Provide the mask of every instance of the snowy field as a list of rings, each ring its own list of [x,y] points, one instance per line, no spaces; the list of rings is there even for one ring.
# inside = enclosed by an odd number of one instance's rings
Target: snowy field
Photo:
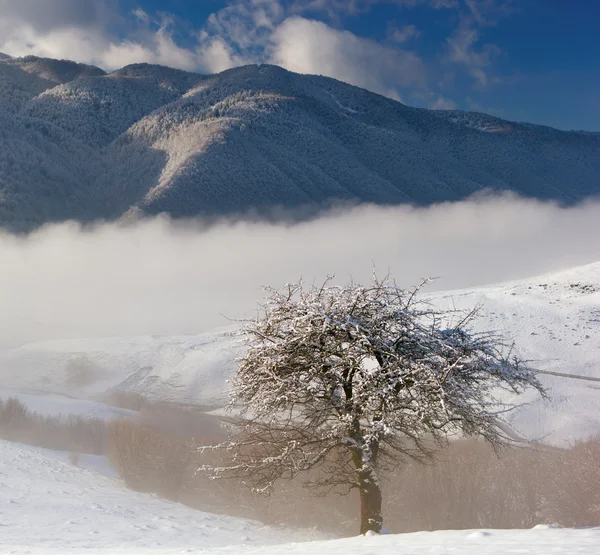
[[[236,546],[265,545],[318,538],[318,534],[273,529],[255,522],[205,513],[149,495],[134,492],[125,488],[119,481],[103,475],[100,468],[80,468],[62,460],[62,456],[37,448],[0,441],[0,553],[61,553],[68,549],[72,552],[100,549],[107,553],[155,550],[162,552],[180,553],[187,549],[225,548],[232,549]]]
[[[573,530],[539,526],[532,530],[494,530],[427,532],[409,534],[326,540],[315,531],[295,531],[264,526],[257,522],[205,513],[151,496],[126,490],[116,479],[101,474],[101,469],[88,462],[92,468],[80,468],[63,461],[61,455],[31,447],[0,441],[0,553],[44,555],[64,553],[127,554],[176,554],[185,553],[235,555],[281,554],[332,555],[503,555],[595,554],[600,544],[600,528]]]
[[[475,326],[481,330],[492,330],[514,341],[517,354],[532,368],[600,379],[600,262],[560,272],[523,280],[474,289],[436,293],[432,298],[439,307],[448,308],[469,309],[480,304],[482,308]],[[529,403],[511,415],[510,420],[517,431],[526,438],[542,438],[547,442],[562,444],[600,432],[600,383],[545,375],[540,375],[541,382],[547,387],[550,399],[545,401],[531,395],[514,401]]]
[[[61,553],[169,554],[182,553],[245,555],[271,554],[342,555],[495,555],[599,554],[600,528],[564,529],[541,525],[529,530],[489,530],[445,531],[329,540],[314,530],[298,531],[269,527],[253,521],[204,513],[154,496],[127,490],[103,457],[81,455],[76,466],[69,462],[69,454],[0,441],[0,553],[56,554]],[[101,403],[112,390],[119,389],[180,402],[196,401],[211,407],[222,406],[228,378],[235,369],[234,360],[241,348],[239,339],[223,331],[192,337],[156,337],[85,339],[37,343],[0,353],[0,398],[17,397],[30,409],[46,415],[73,414],[107,419],[133,413]],[[483,302],[479,326],[516,338],[519,354],[531,361],[531,367],[600,378],[600,263],[547,276],[482,288],[433,294],[432,298],[439,306],[465,308]],[[552,399],[543,403],[533,398],[513,419],[514,428],[531,437],[545,436],[559,444],[600,431],[600,389],[595,383],[542,375],[543,382],[547,385]],[[84,370],[84,379],[73,384],[68,375],[73,366]]]
[[[26,345],[0,353],[0,387],[36,394],[52,394],[100,401],[112,390],[133,391],[154,399],[195,404],[222,405],[225,401],[225,381],[235,368],[234,360],[240,351],[239,338],[231,335],[227,331],[207,333],[196,336],[88,338],[41,342]],[[85,377],[74,383],[69,377],[69,368],[80,368]]]

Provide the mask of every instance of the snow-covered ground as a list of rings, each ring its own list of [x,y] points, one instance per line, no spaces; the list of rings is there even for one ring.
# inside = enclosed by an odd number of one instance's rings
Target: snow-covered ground
[[[283,546],[244,549],[235,552],[245,555],[277,555],[281,554],[314,555],[507,555],[511,554],[528,555],[571,555],[580,554],[591,555],[597,553],[600,542],[600,528],[583,530],[563,529],[553,529],[543,525],[531,530],[477,530],[422,532],[408,534],[352,538],[329,541],[290,544]],[[207,555],[226,553],[225,550],[216,549],[200,552]]]
[[[155,399],[203,405],[222,405],[225,400],[225,384],[235,367],[234,360],[240,351],[240,339],[225,330],[196,336],[88,338],[34,343],[0,353],[0,387],[35,394],[49,393],[78,398],[103,400],[111,390],[133,391]],[[80,370],[80,379],[72,380],[73,368]]]
[[[61,553],[183,553],[243,555],[273,554],[340,555],[499,555],[598,554],[600,528],[566,529],[539,526],[531,530],[492,530],[446,531],[328,540],[313,531],[296,531],[267,527],[257,522],[200,512],[153,496],[127,490],[103,457],[81,455],[76,466],[69,462],[70,454],[0,441],[0,553],[30,553],[42,555]],[[0,398],[17,396],[28,408],[47,415],[70,414],[107,418],[130,413],[98,402],[114,389],[128,390],[175,401],[220,406],[241,345],[239,339],[225,332],[191,337],[158,337],[87,339],[38,343],[0,353]],[[531,361],[531,367],[600,378],[600,263],[546,276],[477,289],[437,293],[431,298],[438,306],[464,308],[483,302],[478,327],[515,338],[519,354]],[[550,441],[565,442],[600,431],[600,384],[543,375],[541,380],[549,387],[550,401],[535,400],[520,409],[513,420],[515,427],[531,437],[548,434]],[[72,369],[83,370],[74,382]]]
[[[600,269],[600,262],[542,276],[480,288],[437,293],[432,298],[436,305],[446,308],[469,309],[481,303],[481,312],[475,323],[477,329],[494,331],[515,342],[516,353],[528,362],[529,366],[536,369],[595,378],[600,378]],[[545,401],[534,395],[517,400],[528,403],[510,417],[511,422],[525,437],[542,438],[555,443],[565,443],[600,432],[600,383],[545,375],[540,375],[541,382],[547,387],[550,398]]]
[[[111,338],[97,338],[39,342],[0,353],[0,387],[27,393],[60,395],[103,402],[111,390],[117,389],[137,392],[152,398],[217,407],[224,405],[228,380],[235,370],[235,358],[241,351],[240,339],[227,330],[194,336]],[[535,368],[600,378],[600,262],[544,276],[486,287],[432,294],[434,303],[446,308],[470,308],[482,302],[481,314],[476,324],[482,330],[494,330],[514,340],[519,354]],[[530,438],[543,438],[556,443],[565,443],[600,431],[600,383],[542,375],[541,380],[549,389],[550,399],[545,402],[534,396],[519,400],[529,402],[510,418],[517,431]],[[85,410],[97,415],[107,409],[91,406],[74,408],[73,412]],[[83,377],[74,383],[69,373],[74,367],[82,369]],[[72,403],[54,396],[52,403]]]
[[[505,555],[594,554],[600,544],[600,528],[573,530],[539,526],[531,530],[491,530],[427,532],[398,535],[363,537],[327,541],[314,531],[295,531],[264,526],[257,522],[200,512],[156,497],[127,490],[119,482],[92,469],[78,467],[61,460],[61,455],[36,448],[0,441],[0,553],[22,553],[44,555],[64,553],[127,554],[171,554],[190,553],[220,555],[296,554],[315,555],[424,555]]]
[[[201,552],[208,548],[225,548],[228,553],[240,552],[243,546],[264,545],[319,538],[317,533],[283,530],[267,527],[257,522],[205,513],[149,495],[133,492],[117,481],[92,470],[72,465],[42,449],[0,441],[0,553],[63,553],[67,550],[75,553],[86,550],[101,550],[106,553],[125,552],[135,549],[139,552],[153,551],[179,553],[189,550]]]
[[[69,397],[61,395],[43,394],[30,394],[8,389],[0,388],[0,400],[5,401],[10,398],[16,398],[31,411],[46,416],[81,416],[87,418],[95,418],[105,420],[111,420],[122,416],[133,417],[136,413],[132,411],[97,402]]]

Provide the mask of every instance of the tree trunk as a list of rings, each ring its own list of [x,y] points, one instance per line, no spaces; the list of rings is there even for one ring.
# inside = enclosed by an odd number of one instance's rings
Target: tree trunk
[[[360,534],[364,534],[369,531],[380,532],[382,527],[383,518],[381,513],[382,501],[382,496],[380,487],[374,472],[363,468],[359,473],[360,487]]]

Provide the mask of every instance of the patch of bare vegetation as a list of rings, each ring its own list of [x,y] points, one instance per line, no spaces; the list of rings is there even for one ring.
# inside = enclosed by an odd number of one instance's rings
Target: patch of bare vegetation
[[[115,407],[139,412],[150,402],[144,395],[131,391],[122,391],[116,390],[109,393],[104,400],[105,403]]]
[[[59,416],[46,416],[30,410],[20,401],[15,398],[10,398],[4,401],[0,399],[0,438],[11,441],[25,443],[45,448],[78,453],[101,455],[105,453],[108,435],[106,423],[102,419],[86,418],[77,415]]]
[[[133,489],[157,494],[202,510],[256,519],[272,524],[314,528],[341,535],[355,535],[359,492],[351,492],[349,497],[336,495],[318,496],[299,478],[279,483],[269,496],[259,495],[246,486],[241,479],[213,480],[197,470],[202,466],[220,464],[218,451],[199,451],[197,446],[221,443],[227,436],[226,424],[193,408],[145,401],[137,420],[122,419],[108,423],[98,419],[86,419],[78,416],[50,417],[28,410],[18,399],[0,400],[0,438],[71,452],[70,462],[78,464],[78,453],[106,454],[126,484]],[[381,476],[388,493],[383,508],[387,526],[392,532],[445,529],[496,528],[528,528],[539,523],[557,523],[564,526],[599,526],[600,520],[600,440],[600,435],[562,449],[537,446],[504,449],[498,454],[487,444],[478,440],[455,441],[438,453],[436,462],[428,465],[407,462],[399,471]],[[319,470],[307,477],[313,481],[320,477]]]
[[[385,486],[389,494],[383,509],[388,528],[395,533],[423,530],[487,528],[529,528],[539,523],[556,523],[566,526],[600,525],[600,436],[574,445],[568,449],[535,446],[505,449],[499,453],[481,440],[454,441],[439,453],[435,463],[425,465],[415,462],[406,464],[400,471],[384,474]],[[198,451],[197,446],[223,441],[227,431],[218,427],[218,421],[204,415],[205,424],[212,420],[210,427],[189,427],[183,423],[188,417],[191,423],[198,414],[192,410],[169,407],[173,421],[160,419],[161,409],[149,404],[145,424],[122,420],[110,425],[109,458],[129,486],[142,491],[152,492],[202,510],[261,520],[269,524],[316,528],[340,535],[356,534],[357,504],[358,492],[351,492],[350,497],[337,495],[315,496],[314,491],[304,486],[305,479],[283,481],[267,496],[253,492],[242,479],[214,480],[197,470],[202,466],[219,464],[219,452],[210,450]],[[184,414],[180,428],[176,424],[178,414]],[[309,479],[319,479],[317,470]]]
[[[84,355],[77,355],[68,362],[65,369],[65,375],[66,383],[77,388],[88,386],[96,380],[98,373],[98,368]]]

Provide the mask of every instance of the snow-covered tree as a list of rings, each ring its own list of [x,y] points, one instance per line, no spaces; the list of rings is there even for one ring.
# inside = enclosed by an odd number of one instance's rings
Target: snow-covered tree
[[[464,315],[441,313],[420,299],[420,287],[410,291],[400,289],[388,278],[379,281],[376,277],[368,288],[354,284],[342,287],[326,282],[321,286],[305,287],[302,282],[271,290],[259,316],[245,324],[249,344],[232,384],[231,406],[243,411],[231,440],[226,446],[232,455],[228,463],[212,470],[218,477],[244,476],[256,489],[267,491],[278,478],[291,478],[316,468],[318,472],[308,473],[310,484],[327,488],[359,488],[361,508],[360,533],[382,530],[380,470],[393,467],[410,458],[425,462],[451,436],[482,436],[497,447],[512,441],[504,432],[504,414],[513,408],[505,391],[517,394],[530,387],[544,392],[534,375],[509,353],[501,339],[492,333],[478,334],[467,331],[475,312]]]

